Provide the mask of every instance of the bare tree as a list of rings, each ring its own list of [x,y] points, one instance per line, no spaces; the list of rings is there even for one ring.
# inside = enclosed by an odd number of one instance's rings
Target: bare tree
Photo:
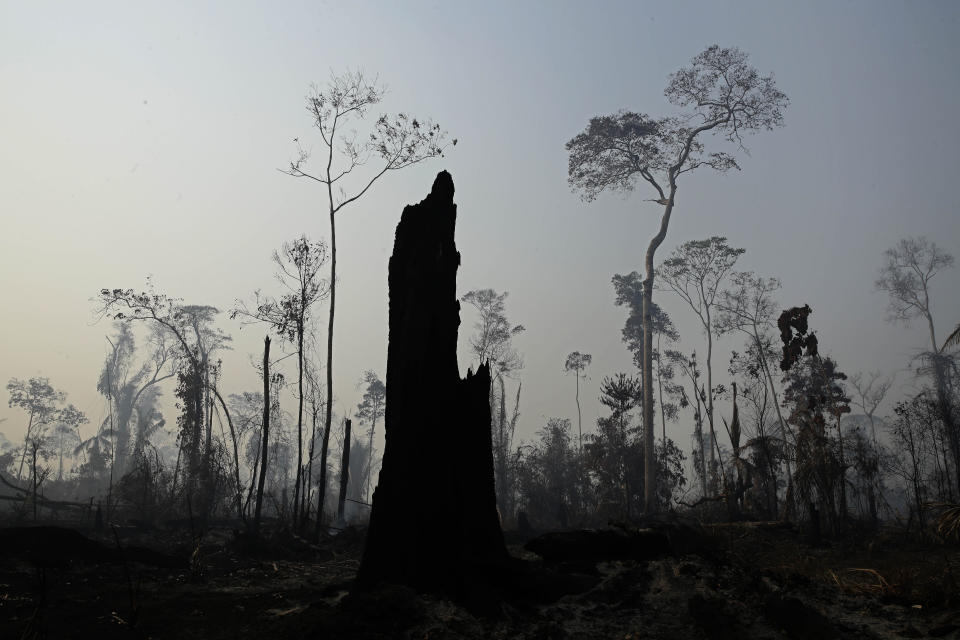
[[[865,375],[861,372],[857,372],[850,377],[850,383],[856,392],[852,402],[861,409],[867,417],[871,427],[871,432],[874,448],[878,446],[877,441],[875,419],[875,413],[894,383],[895,378],[891,376],[886,376],[877,371]]]
[[[471,350],[479,365],[488,360],[496,373],[509,376],[524,365],[522,359],[513,346],[512,339],[526,329],[523,325],[512,325],[505,315],[505,300],[510,292],[497,293],[494,289],[481,289],[467,292],[460,300],[476,308],[479,317],[475,325],[476,332],[470,339]]]
[[[573,372],[576,380],[576,400],[578,415],[579,452],[582,456],[583,445],[582,422],[581,409],[579,399],[579,384],[580,378],[584,376],[583,371],[589,366],[592,361],[592,355],[575,351],[567,355],[564,368],[567,373]]]
[[[713,338],[718,329],[714,323],[714,315],[726,276],[731,270],[744,249],[730,247],[724,237],[713,237],[703,240],[689,241],[676,248],[656,271],[665,289],[678,295],[696,314],[705,332],[707,343],[705,363],[706,367],[706,414],[710,438],[713,445],[710,449],[711,467],[714,461],[716,442],[714,410],[714,393],[712,371]],[[722,471],[723,463],[721,458],[720,465]]]
[[[884,263],[881,268],[879,277],[875,283],[876,288],[887,293],[889,297],[888,312],[888,319],[894,322],[900,321],[906,323],[917,316],[927,321],[931,344],[931,351],[939,352],[931,309],[929,286],[931,281],[939,272],[954,266],[954,257],[924,237],[909,237],[902,239],[893,247],[884,251]]]
[[[324,186],[330,226],[330,298],[327,340],[325,433],[329,433],[332,419],[333,393],[333,347],[337,273],[336,215],[348,205],[360,198],[387,172],[399,170],[443,154],[445,134],[437,124],[402,113],[392,117],[380,115],[367,139],[358,140],[357,132],[348,128],[352,120],[362,120],[370,109],[381,102],[387,90],[376,78],[370,80],[360,71],[332,75],[324,87],[313,87],[307,97],[307,109],[322,141],[324,162],[319,171],[305,171],[311,154],[295,139],[299,153],[284,172],[293,177],[310,179]],[[378,166],[351,187],[345,186],[374,156]],[[324,487],[320,487],[321,505]]]
[[[287,291],[279,299],[267,296],[262,297],[259,291],[255,292],[255,308],[251,309],[245,302],[238,300],[230,318],[239,316],[266,323],[280,336],[295,346],[298,362],[297,464],[295,482],[293,518],[302,527],[306,522],[298,516],[302,506],[300,498],[304,476],[303,437],[305,356],[304,347],[307,324],[312,317],[311,310],[314,304],[325,297],[329,291],[328,283],[319,277],[319,271],[327,260],[327,248],[322,241],[314,242],[302,236],[291,242],[284,242],[281,251],[274,251],[273,260],[278,270],[276,277],[278,281]]]
[[[924,237],[910,237],[902,239],[893,247],[884,251],[884,261],[875,284],[876,289],[888,293],[888,320],[907,323],[915,317],[926,320],[929,333],[931,349],[922,356],[929,363],[935,387],[938,410],[945,429],[952,457],[958,489],[960,489],[960,429],[954,416],[953,402],[950,393],[952,368],[949,357],[937,342],[930,300],[930,283],[937,274],[954,266],[954,257]]]
[[[260,526],[263,496],[268,459],[271,405],[270,398],[270,375],[269,371],[270,363],[269,357],[271,340],[268,335],[264,338],[264,351],[262,368],[263,380],[263,400],[262,435],[260,451],[261,457],[254,516],[253,532],[258,535]]]
[[[756,354],[756,363],[763,375],[765,387],[769,390],[777,416],[780,429],[780,442],[783,447],[788,442],[789,429],[782,412],[775,382],[770,369],[770,348],[772,341],[768,332],[773,326],[773,317],[776,311],[776,304],[772,296],[782,287],[778,278],[765,278],[750,272],[733,272],[730,276],[731,286],[723,291],[716,305],[721,312],[718,321],[718,329],[723,333],[735,330],[745,333],[753,347],[752,351]],[[792,485],[792,472],[789,459],[786,459],[787,483]],[[758,442],[765,445],[770,442],[760,433],[761,438]],[[773,459],[768,450],[764,455],[768,461]]]
[[[656,510],[655,491],[656,462],[654,451],[652,370],[653,337],[651,304],[654,281],[654,254],[665,239],[673,210],[680,176],[704,166],[722,172],[738,167],[734,155],[721,151],[706,153],[703,139],[706,134],[717,134],[743,151],[743,135],[782,126],[788,99],[776,86],[772,75],[762,76],[748,62],[748,55],[736,48],[723,48],[713,44],[695,57],[690,64],[670,76],[665,95],[671,103],[686,110],[676,116],[655,119],[643,114],[628,111],[592,118],[586,130],[565,144],[569,154],[568,181],[589,202],[606,190],[631,192],[639,180],[645,182],[657,197],[652,200],[664,208],[658,231],[648,245],[645,258],[646,278],[644,285],[644,360],[642,370],[644,385],[643,412],[646,444],[645,463],[645,499],[649,511]]]

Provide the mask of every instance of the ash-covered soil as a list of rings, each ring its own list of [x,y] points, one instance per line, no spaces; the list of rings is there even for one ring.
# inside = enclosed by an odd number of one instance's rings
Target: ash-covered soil
[[[197,546],[186,533],[118,531],[118,535],[82,533],[97,544],[82,552],[44,548],[41,535],[9,537],[0,557],[0,638],[408,638],[412,639],[477,638],[551,639],[556,638],[739,638],[960,638],[960,555],[957,548],[933,543],[919,546],[890,536],[855,537],[811,547],[794,528],[770,522],[660,528],[670,539],[669,548],[643,552],[645,530],[618,530],[615,534],[635,547],[611,545],[608,537],[573,533],[554,541],[549,553],[536,543],[527,545],[548,557],[549,563],[525,547],[523,537],[507,534],[520,573],[499,593],[459,603],[394,585],[365,593],[349,594],[362,550],[363,531],[352,529],[314,545],[285,531],[269,533],[264,544],[253,546],[229,529],[211,529]]]

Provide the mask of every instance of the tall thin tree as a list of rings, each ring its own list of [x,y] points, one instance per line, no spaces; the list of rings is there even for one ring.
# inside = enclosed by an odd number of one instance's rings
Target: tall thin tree
[[[655,277],[654,266],[655,253],[666,237],[675,203],[679,177],[704,166],[722,172],[739,167],[733,155],[722,151],[705,153],[703,139],[706,134],[717,134],[742,150],[744,135],[781,126],[788,99],[776,86],[772,75],[763,76],[749,64],[747,54],[736,48],[724,48],[712,45],[692,59],[691,65],[672,74],[664,93],[670,103],[687,110],[676,116],[654,119],[644,114],[626,111],[591,119],[586,129],[565,145],[569,153],[568,182],[588,202],[607,190],[631,192],[639,180],[646,182],[656,196],[653,201],[663,208],[658,231],[649,242],[645,255],[644,310],[643,412],[646,445],[645,458],[645,500],[648,511],[656,511],[655,487],[656,459],[654,449],[652,362],[653,340],[651,303]]]
[[[437,124],[402,113],[392,117],[381,115],[366,139],[358,140],[356,132],[349,129],[351,120],[362,120],[370,109],[380,103],[387,90],[376,78],[371,80],[360,71],[348,71],[338,75],[332,74],[325,87],[313,87],[307,97],[307,108],[314,126],[319,132],[325,152],[324,164],[319,171],[306,172],[306,168],[311,155],[295,138],[299,154],[283,172],[298,178],[306,178],[322,185],[326,192],[326,210],[330,225],[330,296],[327,338],[325,434],[329,434],[332,420],[333,392],[333,354],[337,272],[336,215],[348,205],[359,199],[386,173],[409,167],[429,158],[443,156],[445,135]],[[350,190],[343,185],[375,155],[379,164]],[[325,486],[320,486],[321,504]],[[325,458],[321,463],[325,469]]]

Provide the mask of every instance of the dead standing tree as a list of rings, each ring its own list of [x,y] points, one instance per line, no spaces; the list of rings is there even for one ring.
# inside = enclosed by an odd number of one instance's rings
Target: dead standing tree
[[[330,241],[329,318],[327,336],[326,396],[321,468],[326,470],[326,457],[332,420],[333,392],[333,343],[337,276],[336,215],[345,207],[360,198],[386,173],[411,166],[426,159],[443,155],[445,134],[438,125],[427,120],[421,121],[403,112],[392,118],[381,114],[367,140],[358,142],[356,132],[347,128],[352,119],[362,119],[368,111],[382,100],[387,89],[375,79],[370,80],[360,71],[333,75],[325,87],[313,89],[307,97],[307,107],[315,128],[319,131],[325,151],[325,164],[319,172],[308,173],[305,169],[311,154],[301,146],[298,138],[294,140],[298,147],[298,156],[283,173],[299,178],[306,178],[325,186],[331,236]],[[379,158],[379,166],[349,193],[343,186],[353,172],[364,166],[373,155]],[[323,514],[325,487],[322,483],[318,492],[318,527]]]
[[[953,267],[955,258],[925,237],[906,237],[884,252],[884,263],[875,284],[877,290],[886,292],[889,296],[888,319],[893,322],[907,322],[916,317],[926,321],[930,339],[930,350],[921,354],[925,370],[932,374],[938,409],[955,471],[956,488],[960,491],[960,427],[951,398],[953,383],[952,374],[954,367],[951,357],[944,351],[951,343],[950,337],[941,347],[937,341],[930,299],[931,280],[940,272]]]
[[[718,134],[743,149],[743,135],[781,126],[788,99],[776,86],[772,75],[763,76],[747,62],[748,55],[736,48],[723,48],[713,44],[693,59],[691,65],[672,74],[664,93],[671,103],[689,111],[679,116],[654,119],[645,114],[624,111],[591,119],[586,129],[566,144],[569,154],[568,183],[589,202],[606,190],[631,192],[639,178],[648,184],[658,197],[652,201],[664,207],[658,231],[651,240],[646,251],[643,305],[644,352],[641,370],[644,388],[643,421],[645,432],[645,501],[648,511],[656,510],[655,489],[656,465],[654,447],[652,364],[653,354],[653,322],[652,297],[654,281],[654,255],[666,236],[675,201],[679,176],[705,166],[723,172],[738,166],[733,155],[725,152],[705,153],[702,136],[709,133]]]
[[[386,382],[385,449],[379,483],[375,490],[367,542],[358,576],[359,585],[367,587],[382,581],[459,594],[471,588],[475,581],[508,559],[496,509],[489,401],[490,369],[485,363],[461,380],[456,357],[459,309],[456,293],[456,273],[461,259],[454,241],[456,210],[452,177],[445,171],[437,175],[431,194],[419,204],[405,207],[399,224],[389,268],[389,337]]]
[[[273,260],[278,269],[276,279],[287,291],[278,299],[255,292],[255,308],[251,309],[244,301],[238,299],[230,318],[241,317],[268,324],[278,335],[296,347],[298,384],[297,445],[297,461],[293,508],[293,522],[303,530],[306,525],[306,517],[301,498],[301,492],[306,493],[309,483],[304,472],[303,439],[305,357],[304,346],[308,323],[312,318],[312,306],[328,294],[328,284],[317,275],[327,259],[327,250],[324,242],[312,242],[304,234],[293,241],[283,243],[282,252],[274,251]]]

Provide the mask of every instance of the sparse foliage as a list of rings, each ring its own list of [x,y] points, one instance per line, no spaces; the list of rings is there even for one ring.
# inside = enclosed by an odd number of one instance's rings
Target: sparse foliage
[[[326,85],[312,87],[306,99],[312,124],[320,136],[323,149],[320,170],[306,171],[312,154],[296,138],[297,156],[283,172],[294,177],[308,179],[323,185],[330,224],[330,242],[329,315],[327,336],[326,389],[324,432],[324,452],[331,431],[333,399],[333,349],[337,274],[336,213],[361,197],[382,177],[389,172],[406,168],[431,158],[441,156],[447,147],[446,134],[437,124],[402,113],[395,116],[380,115],[366,138],[358,138],[358,133],[348,128],[353,122],[362,121],[370,110],[381,102],[386,93],[386,87],[376,78],[370,79],[360,71],[347,71],[338,75],[332,73]],[[361,178],[362,168],[376,156],[378,164]],[[321,504],[326,487],[320,486]],[[454,138],[449,144],[457,144]]]
[[[725,150],[706,152],[703,135],[714,134],[744,149],[743,135],[782,126],[788,99],[776,86],[772,75],[763,76],[748,63],[748,55],[736,48],[723,48],[714,44],[693,58],[690,65],[672,73],[664,94],[671,103],[681,108],[681,114],[658,119],[639,113],[624,111],[591,119],[586,129],[565,144],[569,154],[568,183],[588,202],[604,191],[631,192],[640,180],[651,188],[657,204],[664,207],[658,231],[647,247],[645,265],[643,325],[644,329],[644,361],[641,369],[643,380],[652,381],[653,337],[651,304],[654,284],[654,255],[666,236],[681,175],[705,167],[724,172],[738,166],[735,157]],[[655,509],[654,487],[656,472],[654,446],[652,385],[646,384],[643,404],[647,496],[647,510]]]

